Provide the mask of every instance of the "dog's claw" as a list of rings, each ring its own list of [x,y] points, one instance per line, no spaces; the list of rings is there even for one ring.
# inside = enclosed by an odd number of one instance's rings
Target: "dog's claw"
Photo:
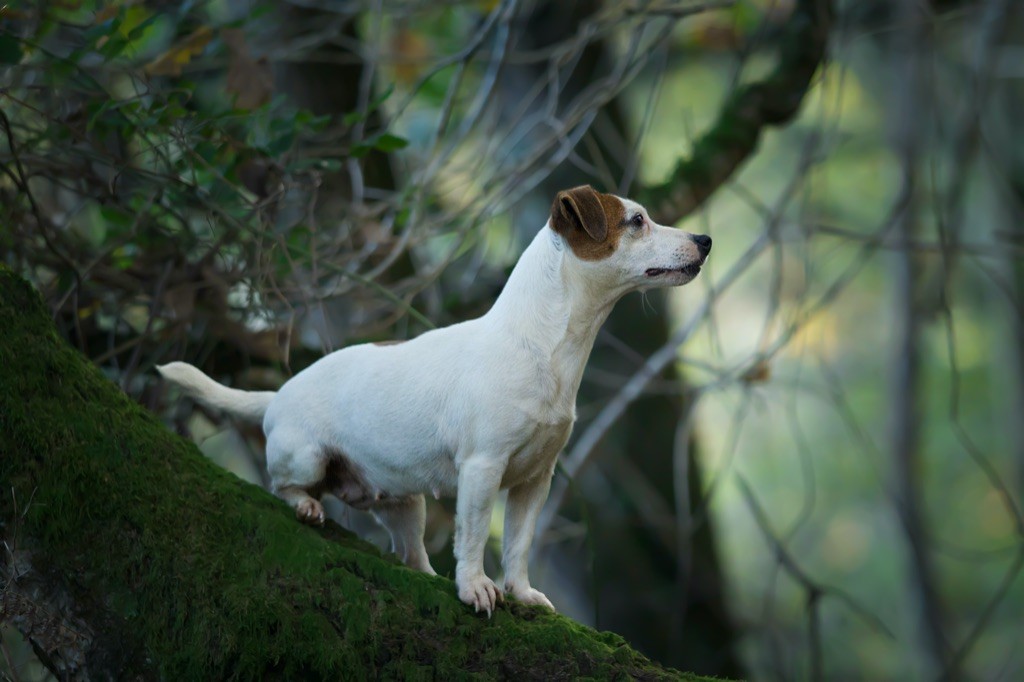
[[[541,592],[531,587],[524,589],[518,589],[514,586],[505,585],[507,592],[514,598],[521,603],[528,605],[532,605],[543,606],[553,611],[556,611],[549,599]]]
[[[296,515],[299,520],[308,524],[320,526],[324,525],[325,519],[325,514],[322,506],[319,501],[309,498],[300,502],[295,508]]]
[[[474,607],[475,612],[485,611],[490,619],[497,605],[503,598],[502,592],[487,576],[481,575],[475,578],[464,580],[457,580],[459,599],[467,604]]]

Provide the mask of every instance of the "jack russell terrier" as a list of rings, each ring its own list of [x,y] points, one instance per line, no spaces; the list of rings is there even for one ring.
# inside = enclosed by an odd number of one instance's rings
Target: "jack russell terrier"
[[[157,369],[195,401],[243,420],[262,422],[267,439],[266,457],[274,493],[292,505],[300,521],[320,525],[325,519],[319,498],[328,491],[355,508],[369,510],[389,531],[395,552],[407,566],[434,575],[424,546],[425,494],[456,496],[455,558],[457,595],[465,603],[490,614],[504,594],[484,573],[483,559],[493,505],[501,489],[508,489],[503,542],[504,590],[520,602],[553,608],[546,595],[530,586],[527,563],[536,521],[547,496],[556,461],[576,421],[575,401],[584,369],[599,329],[618,299],[633,290],[686,284],[696,277],[710,250],[712,239],[654,223],[640,204],[583,186],[557,193],[549,220],[524,252],[491,310],[480,318],[429,331],[407,342],[357,345],[333,352],[294,376],[276,392],[250,392],[223,387],[189,364],[174,361]]]

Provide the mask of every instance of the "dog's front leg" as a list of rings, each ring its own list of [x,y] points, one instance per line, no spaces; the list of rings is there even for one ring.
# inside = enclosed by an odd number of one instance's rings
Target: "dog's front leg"
[[[531,587],[528,575],[528,558],[538,516],[548,496],[553,471],[548,471],[533,479],[510,489],[507,500],[504,529],[503,566],[505,574],[504,585],[506,591],[519,601],[531,605],[541,605],[554,610],[553,605],[543,593]]]
[[[483,566],[483,556],[489,532],[490,518],[505,467],[505,460],[485,454],[469,456],[461,465],[458,476],[454,551],[457,562],[456,571],[456,583],[460,600],[474,607],[476,611],[485,610],[489,616],[503,596],[499,588],[486,576]]]

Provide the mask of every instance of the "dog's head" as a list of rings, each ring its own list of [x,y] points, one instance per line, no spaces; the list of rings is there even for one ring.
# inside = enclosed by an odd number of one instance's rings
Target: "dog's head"
[[[550,226],[562,239],[583,272],[603,280],[607,286],[626,291],[651,287],[682,285],[694,280],[711,249],[712,238],[660,225],[652,221],[646,210],[636,202],[596,191],[589,184],[558,193],[552,206]]]

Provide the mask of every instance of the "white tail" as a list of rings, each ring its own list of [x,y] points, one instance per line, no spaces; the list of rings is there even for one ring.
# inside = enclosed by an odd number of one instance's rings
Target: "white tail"
[[[218,383],[192,365],[182,362],[173,362],[156,368],[166,380],[176,385],[189,397],[208,408],[223,411],[241,420],[256,423],[261,422],[275,393],[271,391],[246,391],[229,388]]]

